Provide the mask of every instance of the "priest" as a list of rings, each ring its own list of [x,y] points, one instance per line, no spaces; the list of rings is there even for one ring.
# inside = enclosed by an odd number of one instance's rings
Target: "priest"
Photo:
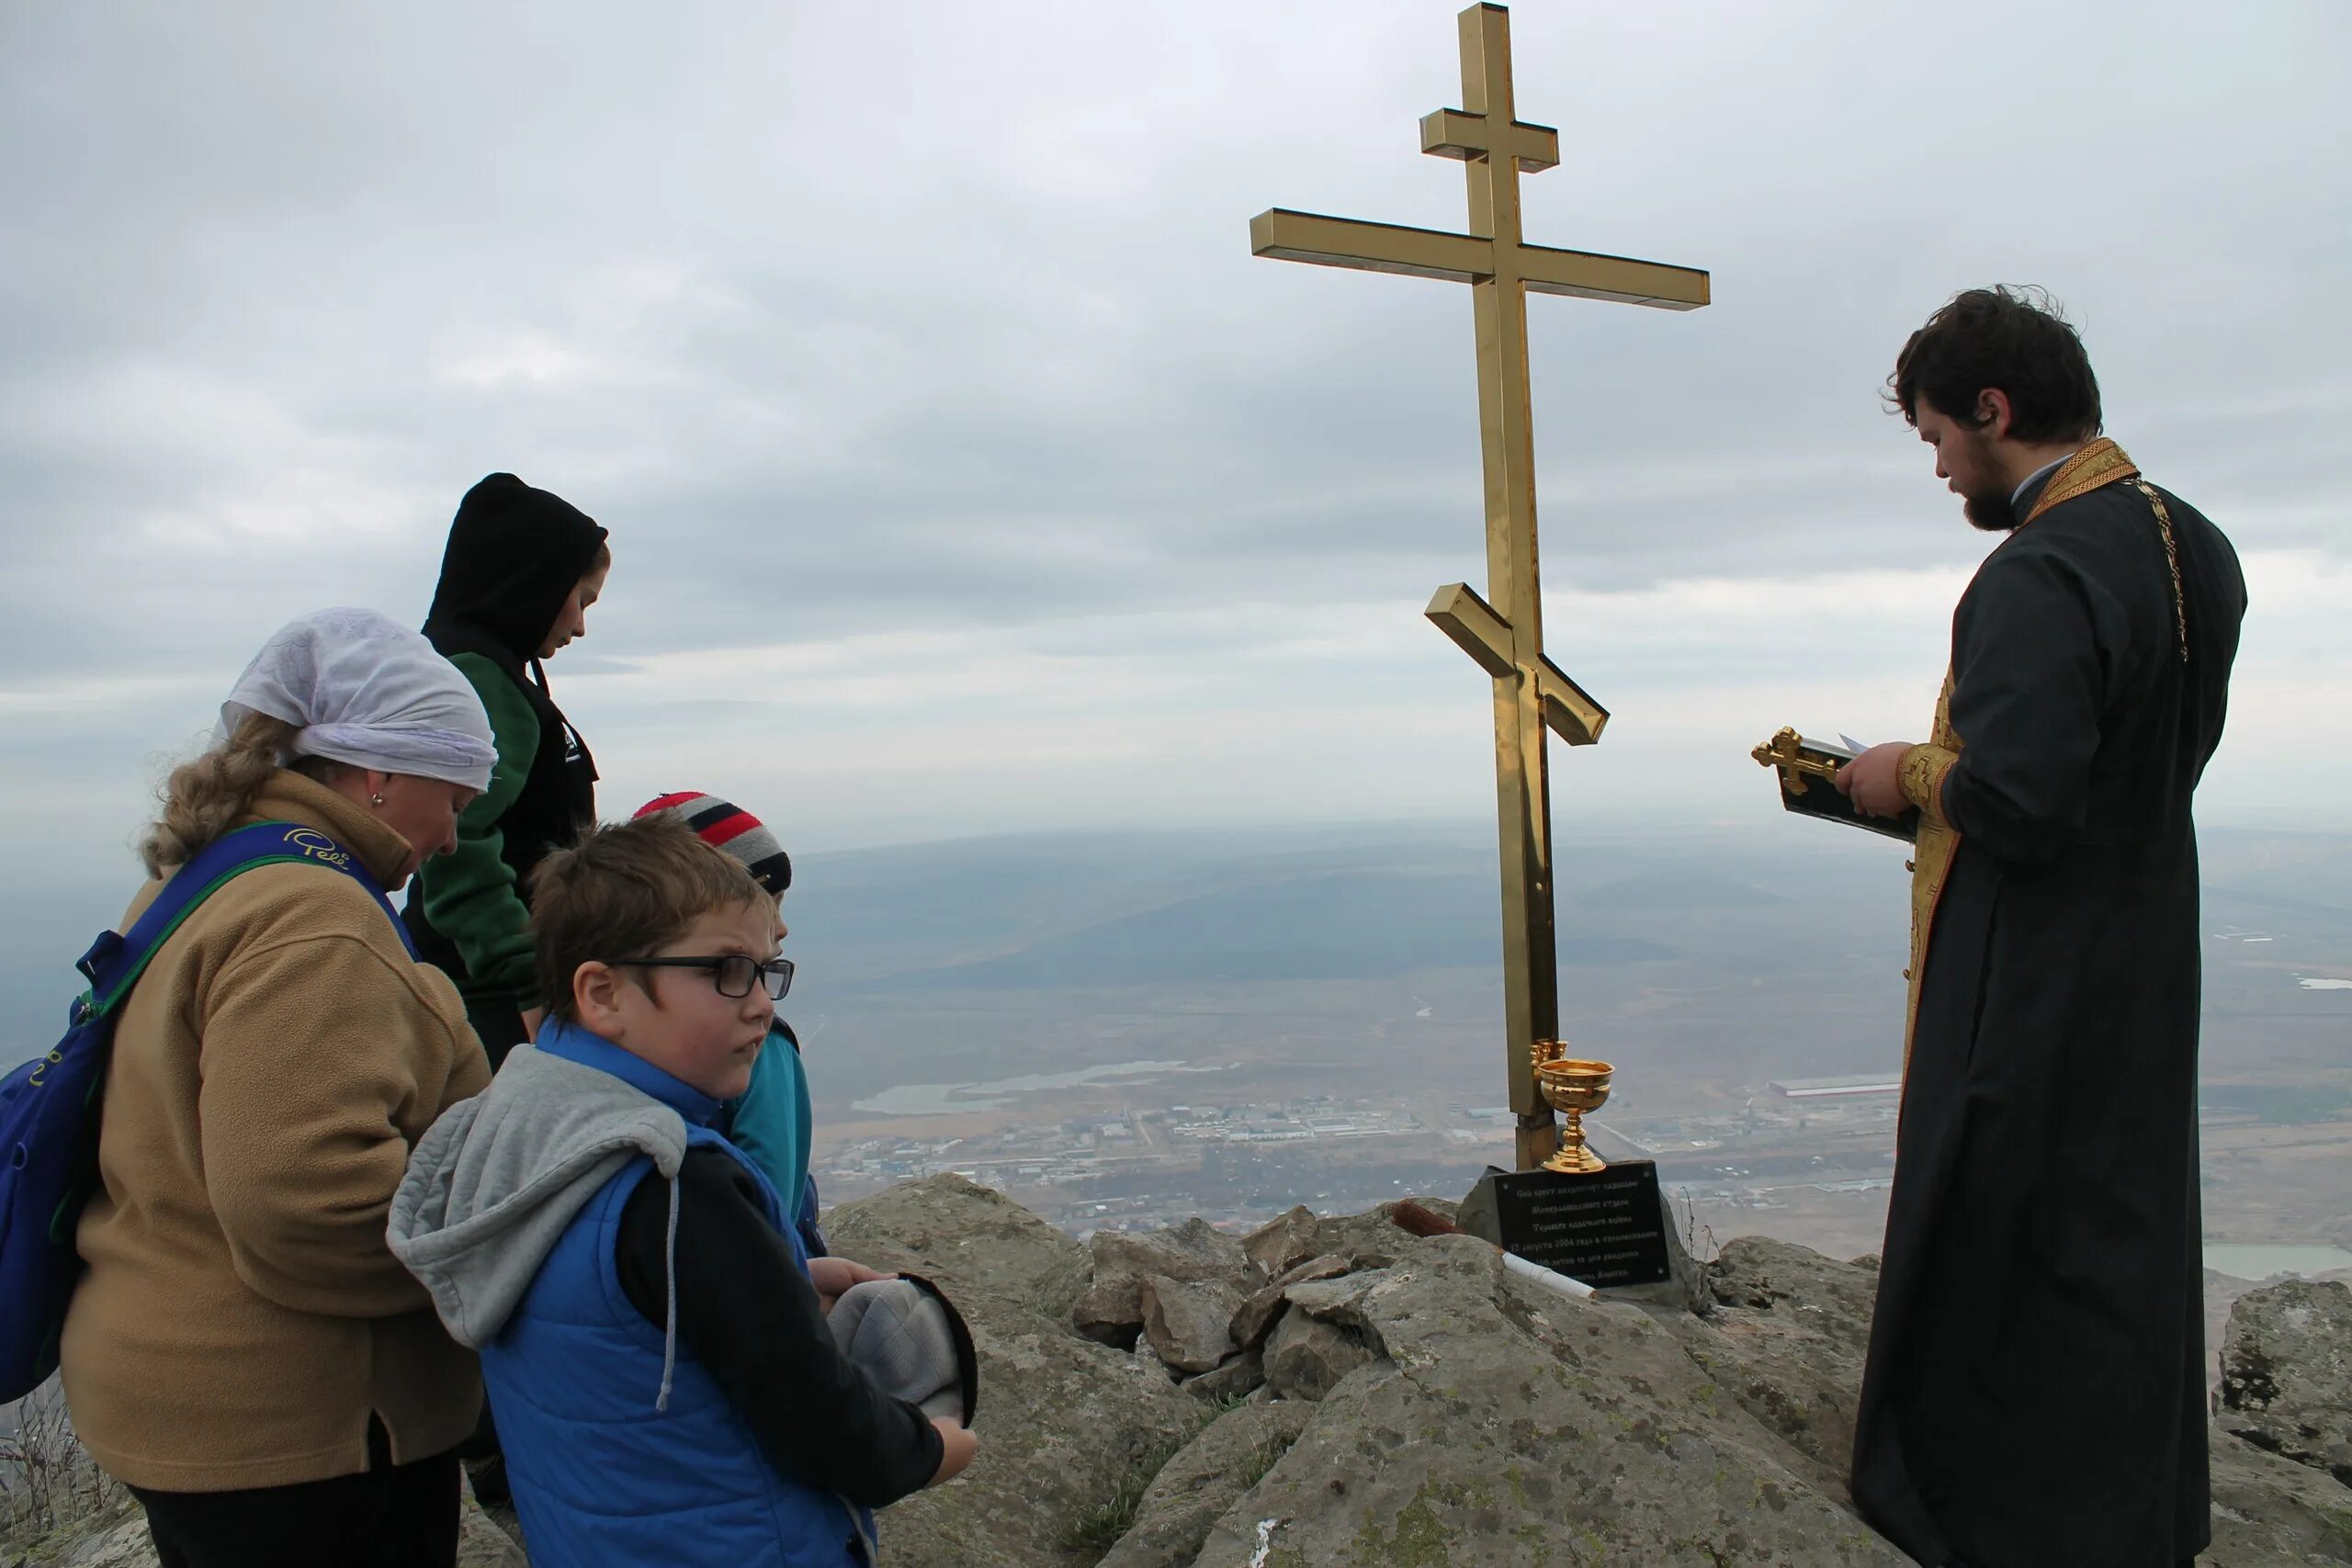
[[[1852,1492],[1864,1517],[1924,1565],[2161,1568],[2190,1561],[2210,1541],[2196,1090],[2200,959],[2193,791],[2220,739],[2245,596],[2233,547],[2197,510],[2147,479],[2103,428],[2096,378],[2075,332],[2034,297],[1997,288],[1961,293],[1914,333],[1898,356],[1889,392],[1974,526],[2001,536],[1957,605],[1944,689],[1926,743],[1873,746],[1841,771],[1838,786],[1874,816],[1919,810],[1903,1099],[1881,1280],[1857,1425]]]

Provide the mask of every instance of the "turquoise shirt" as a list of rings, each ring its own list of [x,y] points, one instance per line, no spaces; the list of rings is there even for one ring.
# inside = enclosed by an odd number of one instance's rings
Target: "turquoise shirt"
[[[797,1039],[783,1020],[775,1020],[766,1044],[757,1058],[752,1081],[744,1094],[729,1103],[729,1140],[755,1164],[782,1197],[787,1219],[799,1214],[806,1187],[812,1133],[812,1112]]]

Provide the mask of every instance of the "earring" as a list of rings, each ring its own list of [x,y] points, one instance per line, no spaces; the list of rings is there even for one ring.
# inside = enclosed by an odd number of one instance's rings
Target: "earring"
[[[373,793],[370,797],[373,805],[378,807],[383,807],[386,803],[385,796],[379,793]]]

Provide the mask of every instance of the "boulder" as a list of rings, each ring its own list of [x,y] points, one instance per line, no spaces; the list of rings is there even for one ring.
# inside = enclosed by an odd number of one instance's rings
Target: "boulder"
[[[476,1506],[469,1490],[460,1513],[460,1539],[456,1568],[528,1568],[528,1560],[521,1544],[520,1525],[511,1506],[489,1511]]]
[[[1340,1277],[1351,1271],[1351,1265],[1344,1256],[1327,1254],[1297,1263],[1246,1299],[1235,1313],[1228,1329],[1235,1344],[1247,1350],[1261,1345],[1287,1303],[1284,1292],[1291,1284]]]
[[[1283,1288],[1278,1285],[1269,1285],[1251,1294],[1237,1309],[1228,1325],[1229,1337],[1234,1344],[1245,1349],[1254,1349],[1261,1346],[1287,1304]]]
[[[1181,1280],[1152,1275],[1142,1281],[1140,1291],[1145,1338],[1169,1370],[1182,1374],[1201,1374],[1216,1369],[1236,1348],[1228,1328],[1241,1302],[1240,1292],[1223,1280]]]
[[[1058,1318],[1083,1280],[1086,1249],[1002,1194],[952,1174],[905,1183],[834,1208],[824,1217],[827,1240],[836,1253],[876,1267],[912,1267],[942,1286],[960,1307],[967,1297],[985,1293]],[[896,1248],[897,1262],[885,1264],[874,1250],[876,1243]]]
[[[1244,1291],[1258,1282],[1241,1242],[1196,1218],[1180,1225],[1150,1233],[1098,1232],[1090,1244],[1091,1275],[1070,1311],[1070,1322],[1085,1337],[1123,1349],[1135,1344],[1144,1324],[1142,1283],[1153,1276],[1182,1281],[1223,1280]]]
[[[1183,1568],[1192,1563],[1213,1523],[1276,1463],[1305,1427],[1313,1408],[1296,1402],[1245,1405],[1220,1416],[1161,1470],[1144,1494],[1133,1524],[1096,1568]]]
[[[1271,1281],[1273,1288],[1284,1290],[1293,1285],[1339,1278],[1353,1271],[1353,1266],[1345,1256],[1334,1253],[1321,1255],[1295,1265]]]
[[[1424,1197],[1385,1201],[1361,1214],[1320,1218],[1304,1206],[1296,1207],[1250,1233],[1243,1241],[1249,1257],[1270,1280],[1295,1266],[1324,1255],[1342,1256],[1354,1269],[1378,1269],[1390,1265],[1416,1237],[1395,1224],[1392,1216],[1402,1201],[1413,1201],[1451,1222],[1457,1215],[1459,1204],[1448,1199]]]
[[[1699,1370],[1666,1330],[1637,1307],[1565,1300],[1505,1277],[1496,1249],[1472,1237],[1411,1242],[1406,1257],[1351,1292],[1345,1280],[1293,1288],[1294,1307],[1270,1344],[1269,1369],[1293,1325],[1351,1325],[1375,1358],[1333,1385],[1283,1458],[1213,1527],[1196,1561],[1204,1568],[1278,1562],[1303,1567],[1372,1562],[1444,1563],[1470,1568],[1547,1560],[1704,1567],[1723,1563],[1903,1568],[1906,1560],[1861,1524],[1841,1503],[1780,1461],[1783,1448]]]
[[[1265,1385],[1264,1358],[1261,1349],[1250,1348],[1229,1357],[1216,1369],[1186,1381],[1181,1385],[1185,1393],[1207,1402],[1214,1403],[1245,1397]]]
[[[1267,1384],[1279,1398],[1315,1401],[1322,1399],[1350,1373],[1375,1359],[1360,1331],[1297,1311],[1284,1314],[1264,1345],[1263,1359]]]
[[[1250,1232],[1242,1241],[1247,1255],[1267,1279],[1275,1278],[1298,1263],[1315,1256],[1320,1249],[1320,1222],[1311,1210],[1301,1204]]]
[[[1847,1338],[1857,1333],[1866,1340],[1879,1278],[1875,1256],[1841,1263],[1798,1245],[1766,1237],[1743,1237],[1725,1244],[1709,1269],[1708,1283],[1713,1301],[1723,1305],[1769,1312],[1792,1306],[1818,1308],[1843,1326]]]
[[[1715,1311],[1704,1321],[1679,1311],[1658,1312],[1656,1319],[1747,1414],[1797,1450],[1818,1485],[1842,1490],[1850,1464],[1855,1416],[1878,1279],[1875,1268],[1835,1261],[1799,1246],[1752,1236],[1727,1243],[1708,1275]]]
[[[1201,1423],[1202,1404],[1182,1393],[1154,1356],[1127,1355],[1080,1337],[1060,1325],[980,1292],[965,1310],[979,1357],[978,1454],[971,1467],[952,1484],[918,1493],[880,1515],[880,1562],[886,1568],[1067,1568],[1063,1542],[1189,1438]]]
[[[128,1517],[90,1533],[51,1560],[62,1568],[156,1568],[158,1558],[149,1535],[143,1513],[133,1506]]]
[[[2271,1568],[2275,1565],[2352,1564],[2352,1492],[2318,1470],[2281,1458],[2216,1430],[2208,1435],[2211,1466],[2212,1543],[2198,1559],[2199,1568]]]
[[[1069,1535],[1182,1443],[1201,1425],[1202,1404],[1182,1393],[1155,1357],[1135,1358],[1077,1337],[1068,1327],[1070,1299],[1083,1280],[1087,1251],[997,1192],[952,1176],[905,1184],[833,1211],[827,1235],[840,1252],[878,1268],[912,1269],[936,1280],[955,1298],[971,1329],[979,1360],[978,1456],[953,1484],[919,1493],[887,1510],[880,1518],[880,1563],[938,1568],[1066,1568]]]
[[[1418,1237],[1397,1226],[1391,1217],[1403,1200],[1385,1201],[1361,1214],[1325,1218],[1318,1224],[1317,1253],[1345,1256],[1354,1269],[1370,1269],[1388,1267],[1417,1243]],[[1459,1206],[1453,1201],[1425,1197],[1409,1200],[1446,1219],[1455,1219]]]
[[[2352,1289],[2342,1283],[2296,1280],[2247,1292],[2232,1307],[2221,1355],[2222,1381],[2216,1402],[2217,1422],[2224,1431],[2288,1460],[2325,1472],[2352,1488]]]

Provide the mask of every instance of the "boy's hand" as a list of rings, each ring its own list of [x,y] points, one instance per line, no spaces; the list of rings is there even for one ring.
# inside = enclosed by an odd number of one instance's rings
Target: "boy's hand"
[[[845,1258],[829,1256],[809,1259],[809,1280],[820,1299],[821,1308],[829,1314],[840,1296],[855,1284],[895,1278]]]
[[[934,1486],[955,1478],[970,1463],[977,1451],[977,1436],[955,1420],[936,1416],[932,1423],[943,1438],[943,1458],[939,1468],[928,1484]]]

